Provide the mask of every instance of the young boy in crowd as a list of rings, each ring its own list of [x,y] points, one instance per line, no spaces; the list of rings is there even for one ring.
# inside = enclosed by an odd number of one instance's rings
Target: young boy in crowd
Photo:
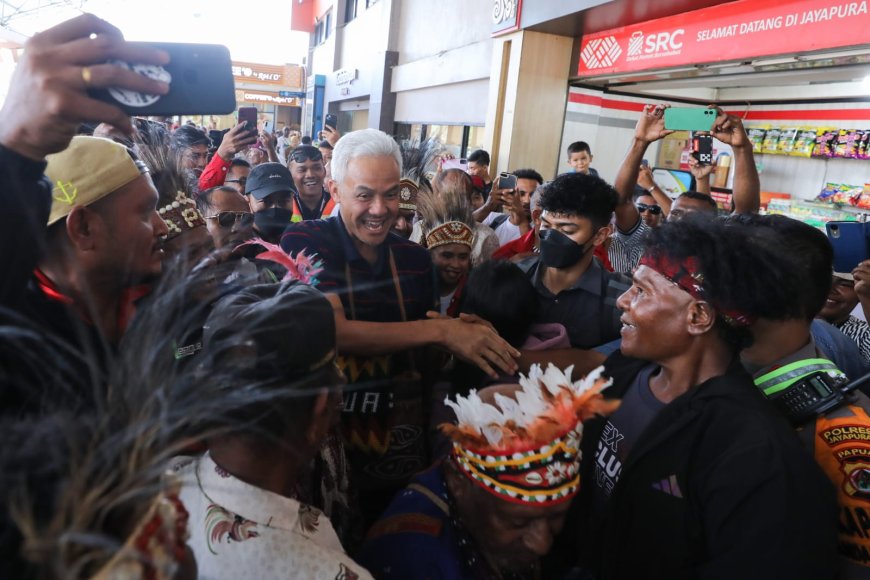
[[[567,149],[568,165],[572,168],[571,172],[587,174],[588,175],[598,176],[598,171],[590,167],[593,157],[590,146],[585,141],[578,141],[570,144]]]

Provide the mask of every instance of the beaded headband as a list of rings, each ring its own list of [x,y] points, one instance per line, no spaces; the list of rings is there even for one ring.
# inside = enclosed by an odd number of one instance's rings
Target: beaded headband
[[[690,256],[683,260],[676,260],[660,252],[653,253],[647,252],[642,257],[638,265],[647,267],[655,271],[673,283],[699,301],[709,302],[728,325],[735,327],[748,327],[756,320],[750,315],[735,309],[725,309],[709,300],[703,285],[706,278],[701,270],[700,264],[696,257]]]
[[[435,228],[426,235],[426,248],[433,249],[443,245],[452,244],[460,244],[468,246],[469,248],[473,247],[474,233],[472,229],[463,222],[455,221],[449,221]]]
[[[605,400],[600,392],[613,382],[602,378],[602,366],[577,382],[571,382],[572,365],[563,372],[551,364],[544,373],[537,364],[531,368],[528,378],[521,375],[520,386],[513,398],[499,394],[494,395],[495,405],[485,403],[473,389],[467,397],[457,396],[456,401],[444,400],[456,413],[458,425],[442,425],[442,429],[453,441],[452,459],[469,479],[486,491],[504,500],[525,505],[548,505],[568,500],[576,494],[579,488],[580,443],[584,421],[596,415],[610,414],[618,407],[619,402]]]
[[[400,209],[415,211],[417,210],[417,199],[419,192],[419,184],[409,179],[405,178],[400,180],[399,205]]]
[[[168,240],[184,232],[206,224],[194,201],[182,192],[178,190],[175,200],[168,204],[158,209],[158,212],[166,224],[168,229]]]
[[[107,564],[106,563],[90,580],[118,580],[130,578],[148,578],[156,580],[168,580],[174,577],[185,557],[187,547],[189,515],[178,495],[180,486],[174,478],[168,488],[154,499],[150,507],[124,545]]]

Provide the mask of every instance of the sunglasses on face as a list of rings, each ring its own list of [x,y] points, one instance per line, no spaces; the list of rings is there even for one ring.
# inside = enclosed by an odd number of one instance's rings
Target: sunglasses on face
[[[249,212],[237,212],[226,211],[210,216],[206,216],[206,219],[216,219],[221,227],[228,228],[233,227],[237,222],[244,227],[250,226],[254,220],[253,214]]]
[[[650,205],[642,203],[637,203],[636,206],[637,210],[641,213],[648,211],[653,215],[658,215],[662,213],[662,208],[657,205]]]
[[[245,185],[247,181],[247,178],[242,177],[244,178],[235,179],[225,180],[225,183],[238,183],[242,185]]]
[[[305,151],[295,150],[290,153],[290,158],[294,161],[298,163],[302,163],[309,160],[316,161],[322,161],[323,157],[319,150],[315,149],[312,151]]]

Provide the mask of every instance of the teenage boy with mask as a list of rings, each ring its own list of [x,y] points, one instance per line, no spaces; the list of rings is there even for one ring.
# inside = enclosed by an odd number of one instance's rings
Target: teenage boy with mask
[[[616,298],[630,286],[630,280],[626,275],[606,271],[593,255],[594,249],[602,244],[610,234],[609,223],[618,199],[616,191],[600,178],[580,173],[562,174],[544,189],[541,196],[540,254],[527,259],[519,264],[530,276],[538,295],[540,307],[537,323],[561,323],[566,325],[572,348],[591,349],[619,338],[621,325],[619,318],[620,314],[615,305]]]
[[[291,173],[285,166],[279,163],[263,163],[253,168],[246,182],[245,193],[249,206],[254,215],[254,228],[259,237],[265,241],[272,243],[278,243],[284,230],[291,222],[293,215],[293,201],[297,193]]]

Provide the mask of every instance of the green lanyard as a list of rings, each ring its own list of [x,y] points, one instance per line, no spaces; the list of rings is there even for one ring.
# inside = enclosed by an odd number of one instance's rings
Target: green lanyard
[[[755,384],[765,396],[770,396],[786,389],[802,379],[814,373],[823,372],[836,379],[846,379],[845,374],[833,363],[826,359],[815,358],[800,360],[778,368],[759,377],[754,380]]]

